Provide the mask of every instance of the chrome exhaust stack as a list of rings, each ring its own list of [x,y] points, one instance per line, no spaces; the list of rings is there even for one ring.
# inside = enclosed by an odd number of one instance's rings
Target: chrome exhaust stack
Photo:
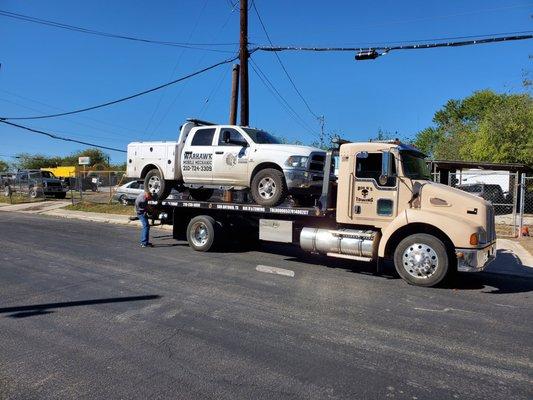
[[[300,245],[303,250],[315,253],[325,254],[329,256],[345,258],[363,261],[370,261],[376,259],[378,245],[380,236],[378,232],[369,230],[359,230],[345,229],[335,230],[315,228],[303,228],[300,235]]]

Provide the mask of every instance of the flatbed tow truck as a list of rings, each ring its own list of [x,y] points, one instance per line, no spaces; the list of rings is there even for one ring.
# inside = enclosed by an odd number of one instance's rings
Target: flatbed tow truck
[[[150,202],[157,208],[162,223],[173,224],[173,237],[178,240],[186,240],[195,251],[223,250],[228,237],[243,242],[257,240],[294,244],[309,252],[358,261],[375,262],[378,267],[381,259],[392,259],[399,275],[410,284],[421,286],[436,286],[456,271],[480,271],[494,258],[496,237],[493,208],[487,201],[456,189],[430,181],[423,154],[415,148],[397,141],[388,142],[351,143],[339,141],[336,149],[328,150],[324,166],[324,177],[321,196],[317,200],[314,207],[299,207],[288,204],[272,207],[242,202],[179,200],[170,199]],[[338,179],[329,179],[334,158],[339,160]]]

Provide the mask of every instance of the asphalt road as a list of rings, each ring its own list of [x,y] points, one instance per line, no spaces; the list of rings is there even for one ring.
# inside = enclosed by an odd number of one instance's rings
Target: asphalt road
[[[199,254],[168,236],[168,231],[153,230],[155,249],[139,249],[137,242],[138,231],[134,228],[12,213],[0,213],[0,399],[7,399],[383,399],[524,399],[532,397],[532,308],[533,272],[516,264],[511,254],[502,254],[486,273],[460,275],[455,287],[436,289],[413,288],[392,274],[373,276],[369,265],[309,256],[288,247],[269,245],[254,251]],[[293,270],[294,277],[256,271],[258,265]]]

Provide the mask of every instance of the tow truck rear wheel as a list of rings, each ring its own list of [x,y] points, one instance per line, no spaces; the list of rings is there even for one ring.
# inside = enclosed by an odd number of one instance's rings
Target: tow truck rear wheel
[[[197,251],[207,252],[212,249],[219,238],[217,237],[221,227],[212,217],[203,215],[192,218],[187,227],[186,236],[190,247]]]
[[[449,256],[444,243],[437,237],[427,234],[413,234],[403,239],[396,248],[394,254],[394,262],[396,270],[401,277],[409,283],[417,286],[432,287],[437,285],[445,279],[451,269]]]
[[[158,200],[163,200],[168,197],[172,188],[170,184],[167,184],[162,175],[158,169],[152,169],[146,174],[144,182],[144,187],[149,189],[150,192],[155,195]]]
[[[283,173],[284,172],[271,168],[266,168],[256,173],[252,180],[251,189],[251,193],[254,200],[257,204],[264,206],[276,206],[282,203],[285,199],[287,195],[287,187]]]

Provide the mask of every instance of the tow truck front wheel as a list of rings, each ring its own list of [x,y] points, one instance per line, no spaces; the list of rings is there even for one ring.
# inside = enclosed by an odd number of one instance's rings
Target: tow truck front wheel
[[[149,189],[150,192],[155,195],[158,200],[164,200],[170,193],[171,189],[171,185],[166,182],[158,169],[152,169],[146,174],[144,182],[144,187]]]
[[[198,216],[193,218],[192,218],[187,227],[186,236],[190,247],[197,251],[206,252],[213,248],[215,243],[217,234],[220,230],[220,226],[211,216]]]
[[[450,260],[444,243],[436,237],[428,234],[414,234],[403,239],[396,248],[394,254],[394,261],[395,267],[399,275],[407,282],[414,285],[428,287],[436,286],[444,280],[450,270]]]
[[[282,203],[285,199],[287,195],[287,187],[283,173],[276,169],[268,168],[259,171],[252,179],[251,192],[253,198],[256,203],[263,206],[276,206]]]

